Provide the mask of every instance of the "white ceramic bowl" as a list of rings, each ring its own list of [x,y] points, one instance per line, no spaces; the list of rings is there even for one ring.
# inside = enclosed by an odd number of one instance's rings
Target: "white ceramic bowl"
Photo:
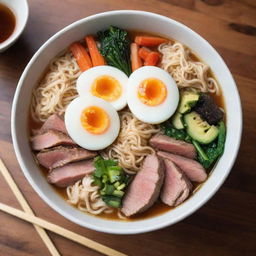
[[[49,204],[53,209],[70,220],[82,226],[102,232],[121,234],[132,234],[145,232],[155,230],[175,223],[183,219],[194,212],[213,196],[225,180],[231,169],[236,158],[240,143],[242,127],[242,117],[240,100],[236,85],[228,68],[220,56],[210,44],[196,33],[187,27],[171,19],[152,13],[137,11],[112,11],[91,16],[78,21],[64,28],[49,39],[35,54],[25,69],[18,84],[13,103],[12,114],[12,134],[13,142],[17,158],[25,176],[33,187],[43,200]],[[220,84],[224,95],[227,114],[227,134],[224,154],[218,162],[212,174],[199,191],[183,204],[176,208],[161,215],[148,219],[130,222],[114,221],[99,218],[85,214],[66,203],[54,190],[52,186],[48,184],[34,160],[30,149],[27,123],[31,92],[51,59],[72,42],[82,39],[84,35],[93,33],[100,30],[105,29],[110,25],[115,25],[125,29],[132,29],[148,31],[155,33],[161,33],[167,37],[174,38],[188,46],[201,57],[204,61],[210,65]]]
[[[29,14],[29,10],[27,2],[27,0],[0,0],[0,4],[2,4],[8,7],[13,13],[15,17],[16,21],[16,25],[14,30],[10,37],[6,40],[4,42],[0,43],[0,52],[2,52],[8,49],[11,45],[15,43],[15,42],[19,37],[22,33],[26,25],[28,18]]]

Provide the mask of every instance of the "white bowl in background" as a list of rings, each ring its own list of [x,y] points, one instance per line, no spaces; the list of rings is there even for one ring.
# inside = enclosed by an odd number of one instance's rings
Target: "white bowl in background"
[[[15,43],[15,42],[19,37],[22,33],[26,26],[29,14],[29,9],[28,5],[27,0],[0,0],[0,4],[2,4],[8,7],[13,13],[15,17],[16,24],[13,33],[10,35],[11,36],[1,43],[0,44],[0,53],[8,49],[11,45]]]
[[[97,14],[80,20],[66,27],[47,40],[35,54],[30,61],[24,71],[18,84],[13,102],[11,123],[13,143],[16,155],[24,174],[32,186],[44,201],[50,205],[56,211],[68,219],[82,226],[102,232],[118,234],[132,234],[145,232],[155,230],[175,223],[183,219],[193,213],[215,194],[226,178],[230,171],[236,158],[240,144],[242,125],[242,116],[240,100],[236,85],[230,72],[223,60],[213,47],[204,39],[196,33],[184,25],[166,17],[152,13],[139,11],[127,10],[122,11],[114,11]],[[51,59],[73,42],[81,39],[87,34],[92,34],[100,30],[106,29],[110,25],[114,25],[125,29],[149,31],[153,33],[160,33],[166,37],[173,38],[183,43],[189,47],[209,65],[216,76],[221,86],[225,101],[227,114],[226,118],[227,132],[225,149],[224,153],[216,165],[213,172],[200,190],[188,200],[178,207],[161,215],[147,219],[128,222],[103,219],[86,214],[71,206],[60,197],[46,180],[33,158],[29,143],[28,126],[28,117],[30,101],[28,99],[31,95],[32,90],[41,76]]]

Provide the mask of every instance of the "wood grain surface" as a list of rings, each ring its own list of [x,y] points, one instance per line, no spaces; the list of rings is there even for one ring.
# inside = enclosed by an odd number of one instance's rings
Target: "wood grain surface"
[[[0,54],[0,156],[5,162],[23,193],[37,216],[47,220],[130,255],[147,255],[151,256],[174,255],[182,256],[221,255],[255,255],[256,249],[256,203],[255,199],[256,187],[256,57],[256,0],[124,0],[67,0],[63,1],[51,0],[29,0],[30,12],[29,22],[23,34],[14,46],[5,52]],[[150,11],[170,17],[192,28],[206,39],[217,49],[228,65],[237,83],[243,105],[243,135],[240,151],[232,171],[224,184],[212,199],[193,215],[174,225],[157,231],[144,234],[123,236],[106,234],[83,228],[65,219],[46,205],[33,190],[22,173],[16,159],[13,149],[10,128],[11,124],[10,119],[12,101],[18,80],[24,68],[37,49],[51,36],[61,28],[79,19],[95,13],[118,9],[134,9]],[[0,212],[0,256],[25,256],[46,256],[50,255],[48,251],[32,225]],[[49,232],[51,238],[62,255],[84,255],[95,256],[100,254]],[[0,202],[22,209],[2,177],[0,177]]]

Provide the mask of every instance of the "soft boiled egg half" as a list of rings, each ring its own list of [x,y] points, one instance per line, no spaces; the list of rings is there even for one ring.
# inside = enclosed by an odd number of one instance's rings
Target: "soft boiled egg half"
[[[165,71],[157,67],[149,66],[144,66],[134,71],[129,78],[127,86],[127,102],[130,109],[134,116],[140,120],[146,123],[154,124],[158,124],[163,122],[170,118],[174,113],[178,105],[179,99],[179,91],[177,87],[176,83],[172,77]]]
[[[91,96],[80,96],[82,97],[75,98],[68,106],[65,112],[65,123],[68,133],[73,140],[80,146],[86,149],[91,150],[99,150],[105,148],[114,142],[114,141],[118,135],[120,127],[120,120],[116,110],[111,104],[99,98]]]
[[[110,66],[97,66],[87,70],[80,75],[77,81],[77,91],[80,96],[91,95],[102,99],[111,103],[116,110],[120,110],[125,107],[127,103],[126,100],[126,86],[128,81],[128,77],[125,73],[114,67]]]

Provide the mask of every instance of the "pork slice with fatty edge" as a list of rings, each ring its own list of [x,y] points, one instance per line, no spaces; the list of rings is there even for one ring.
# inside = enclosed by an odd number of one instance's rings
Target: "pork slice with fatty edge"
[[[161,134],[155,134],[150,140],[150,145],[156,149],[166,151],[174,154],[181,155],[185,157],[193,159],[197,155],[195,147],[190,143],[185,142],[180,140],[177,140],[168,136]]]
[[[38,153],[36,157],[39,163],[43,166],[49,169],[55,168],[66,164],[72,162],[89,159],[94,157],[98,154],[97,153],[92,151],[89,151],[85,149],[77,147],[70,147],[58,146],[53,148],[47,149]]]
[[[159,196],[161,187],[162,187],[164,176],[164,168],[162,160],[158,158],[156,154],[152,154],[147,156],[144,161],[141,170],[138,172],[126,191],[125,196],[122,202],[122,207],[121,211],[127,216],[133,215],[137,213],[143,212],[149,208],[155,203]]]
[[[63,166],[52,169],[49,173],[47,177],[48,182],[58,187],[66,187],[73,184],[84,177],[84,176],[92,174],[95,169],[94,165],[93,160],[85,160],[81,161],[67,164]]]
[[[192,185],[190,181],[179,167],[174,164],[171,160],[166,159],[164,160],[165,168],[165,176],[164,183],[162,188],[160,197],[163,203],[164,203],[170,206],[176,206],[180,204],[188,197],[193,186]]]
[[[76,144],[69,136],[61,132],[53,130],[50,130],[46,132],[45,133],[36,135],[31,138],[31,143],[32,149],[38,151],[48,148],[55,147],[53,146],[66,145],[75,146]]]
[[[54,130],[59,131],[65,134],[69,134],[68,133],[66,129],[65,123],[62,117],[56,114],[53,114],[45,121],[40,130],[40,133],[43,133],[49,130]]]
[[[200,182],[202,182],[206,180],[207,176],[206,172],[203,166],[198,162],[192,159],[186,158],[185,157],[169,153],[162,151],[158,151],[157,154],[160,157],[164,159],[168,159],[170,160],[178,166],[186,175],[191,181]]]

